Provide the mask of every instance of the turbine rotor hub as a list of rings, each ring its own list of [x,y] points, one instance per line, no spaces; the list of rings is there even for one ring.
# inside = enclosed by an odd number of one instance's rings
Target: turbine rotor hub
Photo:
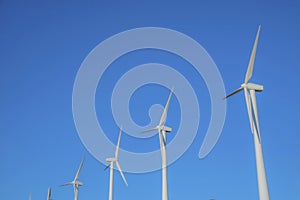
[[[258,92],[264,91],[262,90],[264,89],[263,85],[256,84],[252,83],[244,83],[240,86],[249,90],[254,90]]]
[[[157,128],[161,131],[170,132],[172,131],[172,128],[167,126],[162,125],[164,126],[160,126]]]
[[[106,162],[116,162],[118,160],[115,158],[106,158]]]

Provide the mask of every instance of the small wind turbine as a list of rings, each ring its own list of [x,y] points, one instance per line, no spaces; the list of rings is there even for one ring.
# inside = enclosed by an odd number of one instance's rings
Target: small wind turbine
[[[69,182],[65,184],[61,185],[62,186],[73,185],[74,191],[74,200],[78,200],[78,192],[79,186],[82,186],[83,184],[82,182],[78,181],[79,175],[84,161],[84,157],[83,160],[81,162],[75,177],[74,176],[74,180],[71,182]]]
[[[166,120],[168,110],[171,98],[173,93],[174,87],[173,87],[169,95],[168,100],[165,107],[160,120],[159,124],[154,128],[145,131],[143,132],[148,132],[156,130],[158,131],[159,139],[160,143],[160,147],[162,158],[162,200],[168,200],[168,193],[167,174],[167,166],[166,147],[166,132],[171,132],[172,130],[173,129],[164,125]]]
[[[110,170],[110,176],[109,193],[109,200],[112,200],[113,198],[113,186],[114,168],[114,163],[115,163],[121,175],[124,182],[125,182],[126,186],[128,186],[127,182],[124,175],[122,171],[119,163],[118,160],[119,149],[121,136],[122,132],[122,128],[120,128],[120,132],[119,134],[118,141],[115,152],[115,157],[111,158],[107,158],[106,161],[107,162],[109,162],[109,165],[104,169],[106,170],[109,166]]]
[[[250,78],[252,77],[252,73],[255,59],[257,45],[260,32],[260,26],[259,26],[255,41],[249,62],[247,71],[244,82],[239,89],[224,97],[227,98],[243,90],[244,90],[246,103],[247,107],[251,130],[253,134],[255,147],[256,163],[258,183],[259,194],[260,200],[269,200],[269,194],[264,163],[262,148],[261,142],[260,131],[259,121],[256,100],[256,92],[260,92],[263,91],[263,86],[257,84],[249,83]]]
[[[51,188],[49,186],[47,196],[47,200],[51,200]]]

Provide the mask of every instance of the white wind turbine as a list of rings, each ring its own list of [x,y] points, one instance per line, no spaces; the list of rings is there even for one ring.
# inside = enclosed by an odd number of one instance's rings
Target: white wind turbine
[[[47,196],[47,200],[51,200],[51,188],[49,186]]]
[[[260,133],[260,130],[258,114],[256,99],[256,92],[260,92],[263,91],[263,86],[257,84],[249,83],[250,77],[251,79],[255,58],[257,45],[260,32],[260,26],[259,26],[255,41],[249,62],[247,71],[244,82],[239,89],[228,95],[224,98],[227,98],[243,90],[244,90],[246,103],[247,107],[250,124],[251,130],[253,134],[254,138],[255,150],[256,160],[257,176],[258,182],[259,196],[260,200],[269,200],[269,194],[264,163],[262,148]]]
[[[115,163],[121,175],[124,182],[125,182],[126,186],[128,186],[127,182],[124,175],[122,171],[119,163],[118,160],[119,149],[121,136],[122,132],[122,128],[121,127],[118,139],[118,141],[115,152],[115,157],[111,158],[107,158],[105,161],[111,163],[104,169],[106,170],[109,166],[110,170],[110,176],[109,193],[109,200],[112,200],[113,198],[113,187],[114,169],[114,163]]]
[[[148,132],[156,130],[158,131],[159,139],[160,143],[160,147],[162,158],[162,200],[168,200],[168,192],[167,173],[167,166],[166,147],[166,133],[172,131],[172,128],[168,127],[164,125],[166,120],[168,110],[171,98],[173,93],[174,87],[173,87],[169,95],[168,100],[165,107],[160,120],[159,124],[154,128],[145,131],[143,132]]]
[[[83,160],[81,162],[77,172],[75,176],[73,181],[62,185],[61,186],[73,185],[74,193],[74,200],[78,200],[78,194],[79,186],[82,186],[83,184],[82,182],[78,181],[79,175],[84,161],[84,157]]]

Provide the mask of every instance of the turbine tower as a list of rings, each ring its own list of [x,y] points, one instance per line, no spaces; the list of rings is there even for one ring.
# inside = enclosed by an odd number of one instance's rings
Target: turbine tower
[[[167,165],[166,146],[166,133],[172,131],[172,128],[168,127],[164,125],[166,120],[168,110],[171,98],[173,93],[174,87],[173,87],[169,95],[168,100],[165,107],[160,120],[159,124],[154,128],[145,131],[143,132],[148,132],[156,130],[158,131],[160,146],[161,153],[162,159],[162,200],[168,200],[168,192],[167,173]]]
[[[115,157],[111,158],[107,158],[106,161],[107,162],[109,162],[109,165],[104,169],[106,170],[109,166],[110,170],[110,176],[109,193],[109,200],[112,200],[113,198],[113,186],[114,168],[114,163],[115,163],[121,175],[124,182],[125,182],[126,186],[128,186],[127,182],[124,175],[122,171],[119,163],[118,160],[119,149],[121,136],[122,132],[122,128],[120,128],[120,132],[119,134],[118,141],[115,152]]]
[[[253,133],[255,149],[256,160],[257,176],[258,181],[259,199],[262,200],[269,200],[269,194],[264,163],[262,148],[260,133],[260,130],[258,114],[256,99],[256,92],[260,92],[263,91],[263,86],[257,84],[249,83],[249,81],[252,76],[253,69],[255,58],[257,45],[260,32],[260,26],[259,26],[255,41],[249,62],[247,71],[244,82],[239,89],[224,97],[227,98],[243,90],[244,90],[249,120],[252,133]]]
[[[79,175],[84,161],[84,157],[83,160],[81,162],[77,172],[75,176],[73,181],[62,185],[61,186],[73,185],[74,193],[74,200],[78,200],[78,194],[79,186],[82,186],[83,184],[82,182],[78,181]]]

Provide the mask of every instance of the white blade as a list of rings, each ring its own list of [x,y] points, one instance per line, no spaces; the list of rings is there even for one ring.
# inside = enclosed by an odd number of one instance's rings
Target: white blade
[[[122,128],[121,126],[118,138],[118,140],[115,153],[115,158],[118,159],[119,150],[120,142],[122,132]]]
[[[254,114],[255,118],[255,125],[256,131],[258,135],[259,142],[261,142],[260,132],[260,128],[258,115],[257,106],[256,100],[255,91],[251,91],[251,98],[253,109]]]
[[[30,200],[32,200],[32,194],[30,192],[29,199]]]
[[[146,133],[158,130],[158,128],[156,127],[154,128],[152,128],[144,131],[141,133]]]
[[[50,200],[51,198],[51,188],[48,188],[47,200]]]
[[[168,100],[163,112],[163,113],[160,120],[159,126],[161,126],[165,123],[167,115],[168,109],[173,92],[174,88],[175,87],[172,87]]]
[[[247,108],[249,120],[251,129],[251,131],[254,135],[253,124],[254,126],[253,122],[252,109],[251,105],[250,96],[248,91],[245,87],[244,89],[245,97]]]
[[[248,83],[248,82],[250,79],[252,75],[253,69],[255,58],[257,46],[259,36],[260,32],[260,27],[262,26],[259,26],[256,37],[254,45],[252,51],[248,66],[247,72],[246,74],[244,83]]]
[[[109,168],[111,164],[108,164],[104,169],[104,171],[108,169]]]
[[[118,161],[116,161],[116,165],[121,175],[124,182],[125,182],[126,186],[128,186],[128,184],[122,171]]]
[[[223,99],[229,98],[231,96],[239,92],[244,88],[242,87],[239,88],[225,97]]]
[[[66,186],[74,184],[72,183],[74,182],[69,182],[67,183],[66,183],[62,185],[59,186]]]
[[[161,130],[158,130],[159,135],[160,135],[164,146],[166,146],[166,140],[165,136],[162,132]]]
[[[75,177],[74,180],[75,181],[77,181],[78,178],[83,164],[84,162],[85,157],[84,159],[83,157],[83,160],[81,162]]]
[[[153,131],[158,130],[158,128],[156,127],[154,128],[153,128],[143,131],[142,133],[152,132]]]

